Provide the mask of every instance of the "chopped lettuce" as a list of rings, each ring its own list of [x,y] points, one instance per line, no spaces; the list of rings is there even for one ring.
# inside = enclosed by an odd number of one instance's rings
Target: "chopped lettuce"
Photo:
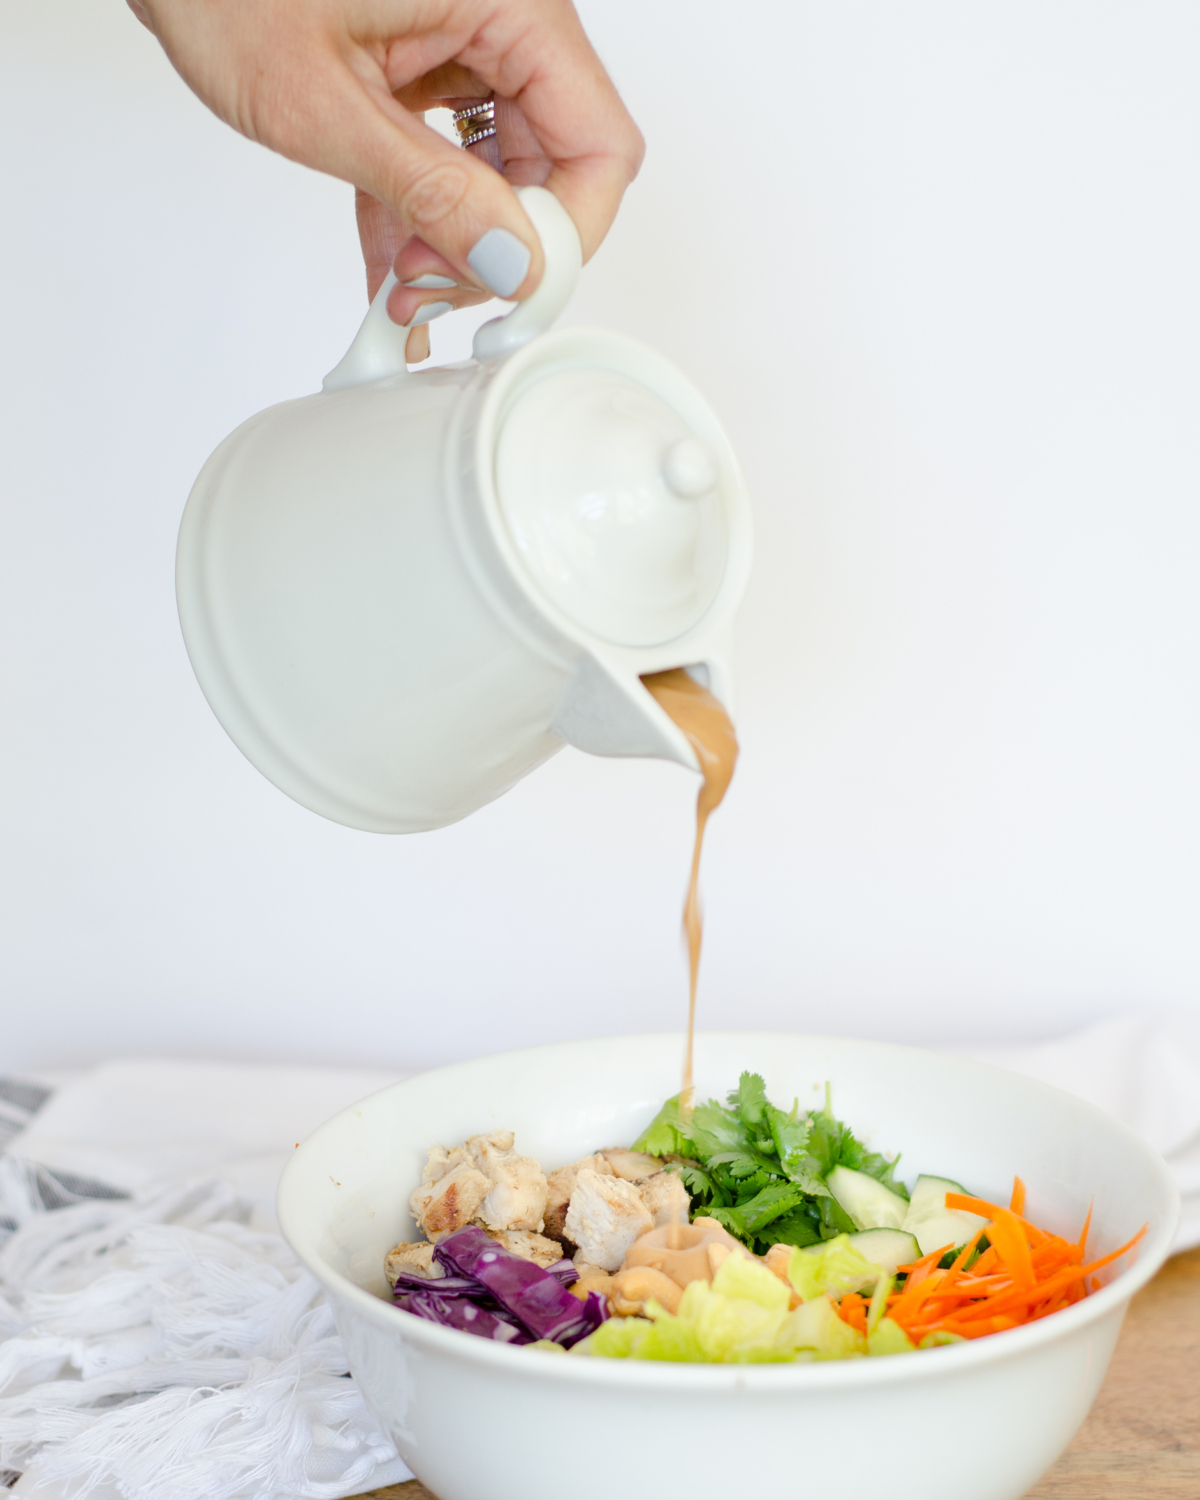
[[[965,1341],[964,1337],[946,1330],[937,1330],[926,1335],[917,1346],[922,1349],[941,1347]]]
[[[764,1307],[759,1301],[723,1295],[705,1281],[696,1281],[687,1288],[675,1321],[691,1332],[707,1361],[717,1363],[775,1362],[788,1359],[793,1352],[785,1340],[787,1317],[786,1309]]]
[[[823,1361],[914,1352],[915,1346],[894,1320],[882,1315],[894,1279],[872,1268],[877,1280],[865,1337],[840,1317],[833,1295],[819,1289],[807,1266],[801,1278],[812,1290],[799,1307],[789,1310],[788,1287],[761,1263],[735,1253],[722,1263],[711,1285],[702,1280],[687,1285],[675,1316],[653,1301],[647,1305],[647,1317],[612,1318],[574,1348],[573,1353],[597,1357],[700,1363],[755,1363]],[[853,1247],[838,1248],[835,1242],[807,1260],[824,1266],[831,1283],[847,1280]],[[953,1340],[953,1335],[923,1339],[921,1349]]]
[[[899,1325],[889,1318],[883,1317],[868,1335],[867,1341],[869,1354],[873,1356],[884,1356],[912,1352],[915,1347]]]
[[[792,1250],[787,1277],[802,1302],[793,1308],[788,1285],[760,1261],[735,1251],[720,1264],[712,1281],[696,1280],[684,1289],[677,1314],[672,1315],[653,1300],[647,1304],[645,1317],[611,1318],[573,1349],[579,1355],[695,1363],[760,1363],[835,1360],[913,1352],[915,1347],[898,1324],[886,1315],[887,1301],[896,1280],[865,1259],[843,1235],[814,1250]],[[869,1286],[873,1287],[865,1336],[840,1316],[836,1299]],[[956,1340],[953,1334],[923,1339],[920,1348]]]
[[[690,1283],[684,1291],[677,1314],[671,1315],[655,1303],[648,1304],[646,1318],[611,1319],[575,1348],[578,1353],[602,1357],[716,1363],[759,1363],[848,1358],[868,1354],[868,1342],[838,1316],[837,1308],[828,1296],[819,1296],[790,1311],[788,1287],[756,1260],[734,1253],[721,1264],[711,1285],[703,1280]]]
[[[690,1363],[710,1362],[691,1328],[681,1320],[666,1313],[655,1304],[653,1310],[659,1315],[654,1318],[631,1317],[610,1319],[588,1338],[573,1348],[572,1353],[612,1358],[634,1358],[654,1361]]]
[[[828,1091],[823,1109],[801,1112],[797,1100],[787,1112],[770,1103],[762,1076],[744,1071],[724,1106],[712,1099],[688,1111],[681,1107],[680,1095],[667,1100],[632,1149],[673,1159],[693,1201],[693,1212],[714,1218],[755,1253],[762,1254],[774,1243],[802,1246],[831,1240],[856,1228],[829,1193],[824,1178],[838,1164],[866,1173],[906,1198],[905,1188],[894,1180],[896,1161],[868,1151],[848,1127],[833,1116]]]
[[[868,1336],[874,1332],[886,1315],[888,1300],[896,1284],[896,1277],[892,1275],[880,1275],[876,1283],[869,1305],[867,1317]]]
[[[794,1249],[788,1265],[789,1281],[804,1302],[828,1294],[838,1298],[848,1293],[874,1288],[882,1275],[879,1267],[868,1260],[849,1241],[848,1236],[843,1234],[815,1249]]]
[[[830,1296],[821,1296],[804,1303],[791,1314],[798,1356],[821,1360],[841,1359],[864,1356],[869,1352],[868,1343],[861,1334],[841,1319]]]
[[[638,1317],[614,1317],[607,1320],[589,1337],[575,1346],[572,1352],[610,1358],[631,1358],[648,1330],[654,1326],[650,1320]]]
[[[754,1303],[771,1311],[787,1310],[791,1299],[787,1286],[763,1264],[739,1252],[731,1252],[719,1266],[713,1280],[712,1291],[720,1296]]]

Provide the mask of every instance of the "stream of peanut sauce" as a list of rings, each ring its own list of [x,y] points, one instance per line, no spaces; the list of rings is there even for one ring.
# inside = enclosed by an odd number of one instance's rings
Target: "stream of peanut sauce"
[[[696,998],[703,925],[699,899],[699,873],[704,833],[709,816],[724,799],[736,765],[738,746],[733,724],[718,699],[680,668],[642,676],[642,682],[688,739],[698,758],[703,779],[698,797],[696,831],[691,869],[684,909],[684,924],[689,956],[689,1003],[687,1037],[680,1103],[684,1112],[690,1114],[694,1093],[693,1064]],[[511,100],[494,99],[496,128],[508,127],[506,134],[529,129]],[[465,148],[503,173],[505,169],[497,134]],[[486,95],[478,98],[447,99],[445,103],[457,111],[488,100]]]
[[[693,1100],[693,1061],[697,987],[703,927],[699,895],[699,874],[703,841],[708,818],[725,796],[736,765],[738,745],[733,724],[719,700],[680,668],[642,676],[641,680],[658,703],[685,735],[697,756],[703,778],[697,801],[696,834],[683,918],[689,958],[689,1003],[687,1036],[680,1104],[684,1113],[690,1113]]]

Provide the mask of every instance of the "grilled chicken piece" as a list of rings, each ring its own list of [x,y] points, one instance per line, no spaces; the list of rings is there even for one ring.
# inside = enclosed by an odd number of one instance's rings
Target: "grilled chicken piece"
[[[614,1175],[626,1181],[639,1182],[661,1171],[663,1165],[661,1160],[648,1154],[629,1150],[625,1148],[606,1148],[600,1153],[609,1164]]]
[[[434,1245],[428,1241],[400,1243],[391,1250],[385,1259],[385,1271],[389,1284],[394,1287],[397,1277],[402,1273],[414,1274],[432,1279],[441,1278],[444,1274],[442,1267],[433,1258]]]
[[[410,1196],[410,1209],[418,1226],[431,1241],[435,1241],[471,1222],[493,1185],[486,1175],[460,1158],[450,1169],[430,1180],[426,1175],[426,1181]],[[424,1171],[428,1174],[431,1167],[445,1165],[445,1161],[431,1161]],[[452,1153],[442,1153],[447,1157]]]
[[[661,1170],[635,1184],[643,1202],[653,1217],[654,1228],[674,1223],[682,1225],[688,1223],[691,1199],[678,1174],[671,1171]]]
[[[537,1234],[542,1228],[546,1197],[546,1178],[537,1162],[513,1152],[514,1134],[508,1129],[470,1137],[463,1145],[450,1148],[430,1147],[421,1185],[410,1198],[410,1209],[419,1226],[433,1242],[474,1220],[489,1231],[526,1231]]]
[[[478,1167],[478,1163],[474,1161],[469,1147],[465,1144],[448,1149],[437,1144],[428,1149],[427,1161],[422,1173],[422,1183],[428,1184],[439,1180],[458,1166],[463,1164]]]
[[[653,1218],[634,1185],[617,1177],[604,1176],[594,1170],[585,1168],[579,1172],[564,1224],[565,1234],[580,1250],[587,1261],[605,1271],[616,1271],[623,1262],[626,1252],[639,1235],[653,1227]]]
[[[547,1198],[547,1179],[538,1162],[532,1158],[516,1155],[512,1149],[513,1137],[512,1131],[499,1131],[492,1134],[472,1137],[466,1143],[475,1165],[488,1179],[489,1187],[476,1216],[486,1229],[499,1231],[512,1230],[540,1233],[543,1227]]]
[[[523,1230],[495,1231],[481,1225],[487,1235],[504,1248],[524,1258],[545,1269],[563,1258],[562,1246],[539,1233]]]
[[[564,1226],[571,1196],[580,1170],[589,1169],[603,1175],[612,1175],[612,1168],[603,1155],[598,1153],[554,1170],[547,1176],[548,1192],[543,1233],[574,1250],[574,1245],[566,1236]]]
[[[385,1259],[385,1271],[389,1284],[394,1287],[397,1277],[401,1274],[417,1275],[433,1280],[441,1278],[444,1274],[443,1268],[433,1259],[434,1245],[431,1241],[402,1242],[389,1251]]]

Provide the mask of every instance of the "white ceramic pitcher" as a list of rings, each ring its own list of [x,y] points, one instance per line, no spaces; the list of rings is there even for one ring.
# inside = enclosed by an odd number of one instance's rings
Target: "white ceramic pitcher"
[[[404,364],[407,330],[390,323],[385,306],[394,276],[379,291],[350,350],[317,393],[251,417],[218,447],[195,482],[181,525],[177,562],[178,607],[187,648],[201,686],[222,725],[256,768],[301,804],[344,825],[379,832],[417,832],[454,822],[501,794],[567,741],[594,754],[666,757],[698,770],[692,748],[638,680],[646,672],[686,666],[730,706],[729,629],[746,582],[751,548],[749,509],[740,468],[718,421],[697,391],[670,363],[634,340],[593,329],[549,330],[573,291],[582,260],[577,232],[558,200],[541,187],[519,190],[545,251],[546,275],[532,298],[478,330],[472,361],[416,373]]]

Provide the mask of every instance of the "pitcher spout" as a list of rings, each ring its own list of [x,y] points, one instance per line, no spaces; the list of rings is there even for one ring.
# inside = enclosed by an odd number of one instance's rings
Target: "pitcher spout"
[[[683,733],[654,699],[636,674],[624,674],[590,653],[582,653],[569,674],[551,726],[566,742],[592,754],[617,757],[648,757],[674,761],[696,772],[700,769],[695,753]]]

